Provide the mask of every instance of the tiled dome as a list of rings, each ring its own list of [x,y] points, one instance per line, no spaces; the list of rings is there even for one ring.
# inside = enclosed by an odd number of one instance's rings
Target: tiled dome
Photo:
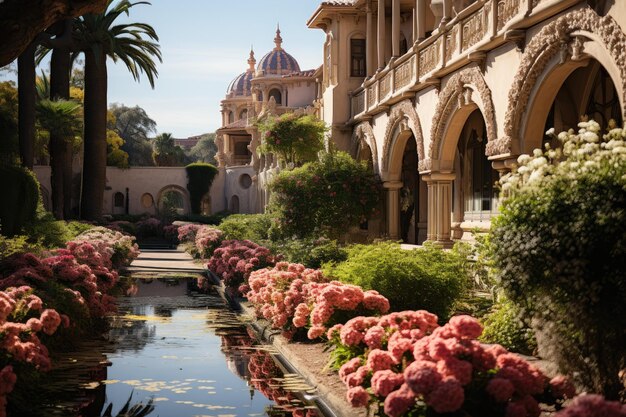
[[[248,60],[249,67],[247,71],[237,76],[229,85],[227,89],[227,94],[232,94],[236,96],[251,96],[251,81],[255,74],[255,67],[256,61],[254,57],[254,52],[252,49],[250,52],[250,56]]]
[[[281,47],[282,39],[280,35],[280,30],[278,29],[276,33],[276,37],[274,40],[276,47],[262,58],[258,64],[257,71],[262,71],[266,74],[285,75],[294,72],[301,71],[298,62]]]

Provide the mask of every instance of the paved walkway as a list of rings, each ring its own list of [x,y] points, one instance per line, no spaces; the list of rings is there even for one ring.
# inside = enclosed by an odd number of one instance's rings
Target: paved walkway
[[[133,261],[127,271],[133,273],[155,273],[178,274],[200,273],[204,271],[202,264],[195,263],[192,257],[187,253],[182,251],[169,249],[142,249],[138,258]]]

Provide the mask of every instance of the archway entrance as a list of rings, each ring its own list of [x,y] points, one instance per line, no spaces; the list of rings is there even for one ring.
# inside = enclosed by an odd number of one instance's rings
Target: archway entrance
[[[427,191],[425,182],[420,180],[420,176],[418,170],[418,157],[416,139],[411,133],[406,140],[402,154],[401,166],[399,172],[399,180],[401,183],[401,187],[399,191],[399,226],[400,238],[404,243],[415,244],[421,244],[426,238],[426,200]]]
[[[487,139],[485,122],[480,109],[475,109],[466,120],[458,140],[455,158],[455,178],[452,189],[453,207],[453,219],[452,230],[454,239],[459,239],[463,237],[463,222],[474,222],[489,221],[497,210],[497,190],[495,186],[498,179],[498,174],[486,156],[486,149]]]

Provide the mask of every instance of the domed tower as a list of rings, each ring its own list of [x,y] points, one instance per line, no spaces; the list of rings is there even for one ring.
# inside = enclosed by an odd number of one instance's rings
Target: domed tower
[[[257,69],[258,75],[276,75],[281,76],[301,71],[299,65],[295,58],[285,51],[282,47],[282,41],[281,32],[279,27],[277,27],[276,36],[274,39],[275,44],[275,48],[264,56],[259,62]]]
[[[227,97],[244,96],[251,96],[251,81],[255,74],[255,70],[256,60],[254,56],[254,51],[251,49],[248,61],[249,67],[246,71],[237,76],[229,85],[227,89]]]

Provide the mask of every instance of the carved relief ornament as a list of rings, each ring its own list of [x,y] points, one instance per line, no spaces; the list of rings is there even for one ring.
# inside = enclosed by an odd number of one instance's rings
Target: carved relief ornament
[[[418,161],[422,161],[425,157],[423,137],[421,126],[418,116],[410,100],[404,100],[393,107],[390,113],[384,138],[382,161],[382,172],[388,172],[393,141],[397,135],[395,135],[396,129],[399,123],[406,121],[406,128],[411,130],[416,140],[418,157]]]

